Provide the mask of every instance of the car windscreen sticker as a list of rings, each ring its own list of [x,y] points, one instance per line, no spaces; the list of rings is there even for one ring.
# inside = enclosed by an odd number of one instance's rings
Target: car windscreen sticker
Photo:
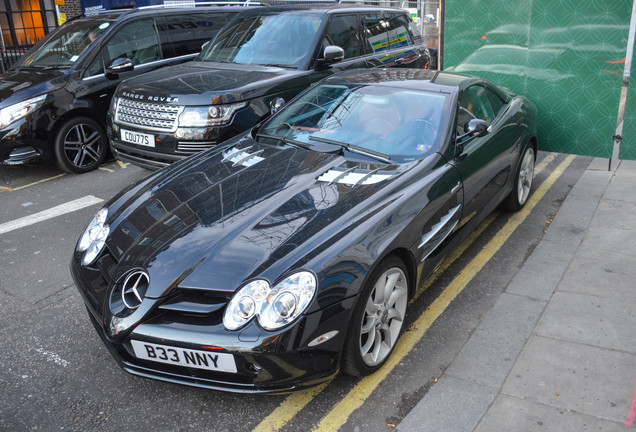
[[[99,29],[103,29],[102,30],[107,28],[108,26],[109,28],[110,23],[104,22],[106,23],[102,23],[99,27]]]

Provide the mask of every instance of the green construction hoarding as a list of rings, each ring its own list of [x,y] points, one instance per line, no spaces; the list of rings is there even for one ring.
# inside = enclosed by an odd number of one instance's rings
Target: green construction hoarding
[[[610,158],[614,147],[613,139],[616,129],[633,0],[445,0],[443,67],[448,70],[481,76],[526,96],[535,104],[538,110],[539,145],[542,150]],[[629,148],[622,152],[624,157],[636,160],[636,138],[632,138]],[[630,134],[636,132],[636,119],[630,117]],[[636,100],[626,112],[636,117]],[[636,99],[636,95],[632,89],[629,97]],[[625,128],[623,137],[629,132]]]

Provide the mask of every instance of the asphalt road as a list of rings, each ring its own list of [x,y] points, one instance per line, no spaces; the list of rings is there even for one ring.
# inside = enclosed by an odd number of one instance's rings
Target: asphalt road
[[[98,170],[84,175],[65,175],[51,167],[0,167],[0,414],[0,430],[145,431],[249,431],[254,430],[309,431],[391,431],[429,389],[452,360],[540,240],[567,193],[590,162],[590,158],[540,153],[534,188],[538,199],[532,210],[513,215],[497,211],[441,267],[426,290],[409,305],[404,334],[387,367],[361,381],[342,374],[326,386],[284,396],[238,395],[186,387],[132,376],[120,369],[102,344],[89,321],[81,299],[72,281],[68,267],[74,245],[97,208],[120,190],[150,173],[142,169],[111,161]]]

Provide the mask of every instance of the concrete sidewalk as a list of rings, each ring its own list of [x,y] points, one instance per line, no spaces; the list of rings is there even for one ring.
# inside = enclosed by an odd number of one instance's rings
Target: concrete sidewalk
[[[580,178],[562,205],[545,236],[483,321],[436,384],[398,426],[400,432],[420,431],[447,432],[476,431],[482,432],[499,431],[635,431],[636,406],[636,161],[621,161],[614,172],[607,171],[607,160],[595,160]]]

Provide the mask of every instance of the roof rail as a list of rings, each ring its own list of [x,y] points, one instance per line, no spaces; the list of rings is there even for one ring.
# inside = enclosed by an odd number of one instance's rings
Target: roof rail
[[[167,8],[187,7],[208,6],[267,6],[268,4],[263,2],[250,0],[240,1],[222,1],[216,2],[212,1],[208,2],[198,2],[194,0],[189,1],[177,2],[170,4],[154,5],[144,6],[136,8],[136,10],[158,9]]]

